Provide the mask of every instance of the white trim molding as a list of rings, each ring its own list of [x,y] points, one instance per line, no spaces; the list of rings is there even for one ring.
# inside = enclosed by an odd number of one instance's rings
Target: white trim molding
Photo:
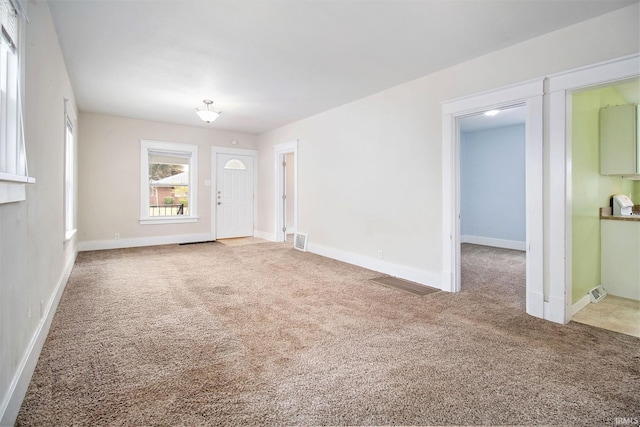
[[[548,146],[550,151],[549,170],[550,191],[548,211],[554,214],[549,216],[548,269],[549,282],[548,303],[549,316],[560,323],[569,323],[573,312],[572,295],[572,190],[571,186],[572,178],[571,160],[572,92],[591,87],[597,87],[640,76],[640,53],[587,66],[548,76],[549,105]]]
[[[395,264],[354,253],[324,246],[319,244],[309,243],[307,248],[308,252],[354,265],[395,277],[401,278],[407,280],[426,286],[444,290],[449,290],[442,287],[441,278],[440,274],[402,265]]]
[[[284,194],[284,176],[282,164],[285,154],[293,153],[294,157],[294,229],[297,229],[298,219],[298,156],[297,152],[298,148],[298,140],[288,142],[279,144],[274,146],[274,210],[275,208],[274,217],[275,221],[274,226],[276,241],[283,242],[286,240],[286,234],[290,234],[292,230],[287,229],[286,232],[282,231],[282,226],[285,213],[282,201],[282,194]]]
[[[198,221],[198,145],[175,142],[168,142],[140,139],[141,152],[140,161],[140,216],[139,223],[142,225],[176,223],[189,223]],[[149,181],[149,158],[152,152],[158,152],[169,157],[189,158],[189,198],[188,215],[153,217],[149,215],[150,206]]]
[[[81,252],[86,251],[101,250],[116,249],[137,247],[163,245],[171,244],[192,243],[216,240],[211,233],[203,233],[201,234],[192,234],[176,235],[130,238],[107,240],[99,240],[78,242],[78,250]]]
[[[7,394],[4,401],[0,402],[0,426],[9,426],[14,424],[25,396],[39,357],[48,334],[56,310],[69,278],[77,256],[77,250],[68,262],[55,286],[54,291],[49,299],[44,306],[42,317],[27,348],[24,356],[21,360],[9,387]]]
[[[571,314],[574,315],[580,311],[591,303],[590,296],[591,295],[587,294],[580,299],[574,304],[572,306]]]
[[[274,242],[276,241],[276,237],[275,233],[266,232],[257,230],[255,230],[254,235],[256,237],[264,239],[270,241]]]
[[[449,101],[442,104],[442,193],[443,203],[442,246],[443,262],[441,276],[442,289],[452,292],[460,291],[461,282],[460,259],[460,200],[459,119],[466,116],[478,114],[484,111],[522,105],[526,107],[526,136],[525,140],[526,162],[526,242],[525,246],[527,261],[527,313],[537,317],[543,318],[543,298],[544,292],[543,267],[543,108],[544,78],[536,79]]]

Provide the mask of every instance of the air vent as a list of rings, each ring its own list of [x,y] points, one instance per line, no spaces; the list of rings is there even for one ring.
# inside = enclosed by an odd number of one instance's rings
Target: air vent
[[[294,233],[294,248],[298,250],[306,252],[307,250],[307,234],[298,233]]]
[[[606,297],[607,293],[605,289],[600,285],[596,287],[589,291],[590,298],[592,303],[597,303]]]

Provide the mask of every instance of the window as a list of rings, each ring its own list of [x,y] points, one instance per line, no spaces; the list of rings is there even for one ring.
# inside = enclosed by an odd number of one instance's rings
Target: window
[[[224,164],[224,169],[237,170],[246,170],[246,166],[245,165],[241,160],[237,159],[232,159],[228,161]]]
[[[76,232],[75,221],[75,143],[73,129],[75,118],[75,114],[70,101],[65,99],[65,155],[64,172],[65,176],[64,189],[64,198],[65,206],[64,210],[65,226],[65,241],[70,240]]]
[[[22,55],[21,51],[22,19],[24,15],[17,0],[0,0],[0,149],[0,203],[6,203],[25,200],[26,193],[24,184],[35,182],[33,178],[28,177],[23,131],[21,99],[21,66]]]
[[[191,222],[197,222],[197,160],[198,146],[178,143],[141,140],[141,203],[140,224],[153,224]]]

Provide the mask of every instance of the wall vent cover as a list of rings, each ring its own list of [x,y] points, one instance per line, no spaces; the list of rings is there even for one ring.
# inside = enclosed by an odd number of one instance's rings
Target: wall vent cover
[[[298,250],[306,252],[307,250],[307,234],[298,233],[294,233],[294,248]]]
[[[596,287],[589,291],[590,299],[592,303],[597,303],[606,297],[607,293],[605,289],[600,285]]]

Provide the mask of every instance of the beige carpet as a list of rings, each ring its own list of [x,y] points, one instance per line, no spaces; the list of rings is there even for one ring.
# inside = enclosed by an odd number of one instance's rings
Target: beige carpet
[[[233,247],[215,243],[80,253],[64,294],[16,424],[27,426],[106,425],[121,426],[166,425],[615,425],[615,417],[640,417],[640,339],[573,323],[563,326],[526,316],[518,299],[518,259],[497,261],[503,272],[488,271],[494,283],[479,279],[467,279],[460,294],[441,292],[420,296],[371,282],[380,274],[292,249],[289,244],[267,243]],[[481,263],[482,253],[464,259],[477,269],[493,258],[489,250]],[[471,277],[464,265],[463,278]]]

